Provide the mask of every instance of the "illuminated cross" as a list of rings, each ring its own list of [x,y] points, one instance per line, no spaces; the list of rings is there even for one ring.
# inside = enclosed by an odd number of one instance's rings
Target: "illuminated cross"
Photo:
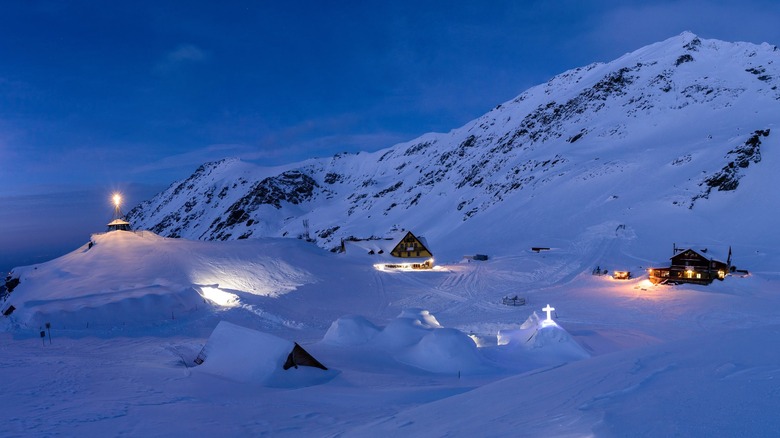
[[[547,317],[546,321],[552,321],[551,316],[551,312],[555,310],[555,308],[552,308],[548,303],[547,306],[545,308],[541,309],[547,313]]]

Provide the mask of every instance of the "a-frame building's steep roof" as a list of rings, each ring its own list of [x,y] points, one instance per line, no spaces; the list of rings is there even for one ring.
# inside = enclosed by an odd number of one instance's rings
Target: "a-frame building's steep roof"
[[[416,237],[411,231],[408,231],[400,241],[395,246],[391,251],[391,255],[395,257],[410,258],[420,258],[433,257],[431,252],[421,238]]]

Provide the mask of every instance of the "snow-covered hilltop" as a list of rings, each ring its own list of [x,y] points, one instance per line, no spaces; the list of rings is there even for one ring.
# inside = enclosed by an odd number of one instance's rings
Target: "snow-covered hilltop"
[[[269,169],[232,159],[202,165],[194,174],[129,212],[133,225],[164,235],[207,240],[225,240],[264,236],[297,237],[307,233],[324,248],[335,249],[344,237],[384,236],[394,225],[443,240],[466,230],[477,238],[490,238],[480,231],[492,227],[498,216],[531,226],[556,221],[560,230],[577,223],[582,228],[617,219],[630,223],[638,211],[650,204],[660,213],[695,218],[695,210],[719,197],[731,203],[747,181],[777,142],[773,129],[780,109],[780,50],[773,46],[705,40],[688,32],[643,48],[605,64],[593,64],[560,74],[462,127],[445,134],[431,134],[373,153],[345,154]],[[761,184],[776,185],[775,176],[768,174]],[[501,237],[518,241],[528,237],[522,234]]]

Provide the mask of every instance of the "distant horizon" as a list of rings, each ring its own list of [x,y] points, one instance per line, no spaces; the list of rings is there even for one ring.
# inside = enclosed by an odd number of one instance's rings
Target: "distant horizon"
[[[37,220],[21,223],[16,223],[11,231],[15,235],[27,236],[28,240],[22,242],[15,251],[0,251],[0,268],[4,279],[7,272],[12,268],[42,263],[69,253],[88,243],[92,234],[105,232],[107,223],[112,219],[113,209],[110,197],[115,190],[85,190],[76,192],[71,196],[54,195],[50,196],[25,197],[19,200],[20,205],[14,205],[6,199],[0,199],[0,204],[9,205],[13,208],[24,208],[34,212]],[[122,209],[124,213],[142,202],[150,198],[168,186],[142,186],[132,185],[120,190],[124,197]],[[44,216],[53,205],[57,213],[53,220],[46,221]],[[0,222],[11,221],[6,217],[10,213],[5,209],[0,207]]]

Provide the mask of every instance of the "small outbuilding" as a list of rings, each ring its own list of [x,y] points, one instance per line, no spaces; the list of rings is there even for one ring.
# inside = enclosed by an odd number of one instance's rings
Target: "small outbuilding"
[[[130,223],[121,218],[117,218],[112,221],[107,225],[108,231],[116,231],[120,230],[125,231],[131,231]]]
[[[629,271],[613,271],[613,276],[612,274],[613,279],[620,280],[627,280],[631,279],[631,272]]]

